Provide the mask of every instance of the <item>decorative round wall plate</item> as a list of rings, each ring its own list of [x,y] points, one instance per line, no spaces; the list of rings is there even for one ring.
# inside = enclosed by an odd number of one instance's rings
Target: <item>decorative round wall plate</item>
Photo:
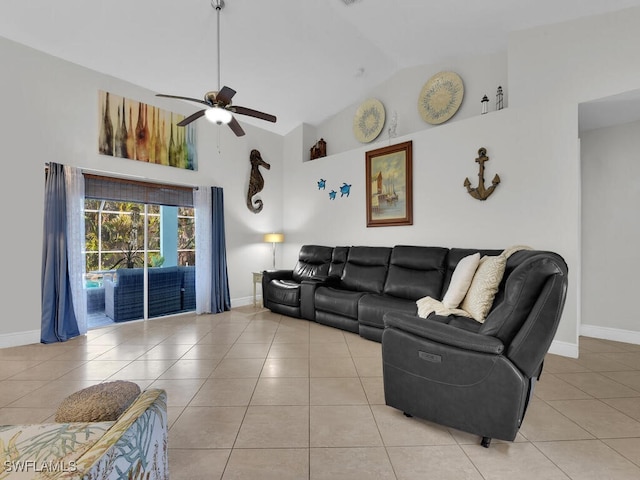
[[[385,110],[383,104],[375,98],[371,98],[364,101],[357,109],[353,121],[353,128],[354,134],[357,140],[363,143],[368,143],[374,140],[381,132],[385,121]]]
[[[418,109],[424,121],[431,124],[440,124],[445,122],[451,118],[457,111],[461,105],[464,94],[464,88],[462,80],[458,74],[448,71],[444,71],[436,74],[431,77],[423,87],[418,100]]]

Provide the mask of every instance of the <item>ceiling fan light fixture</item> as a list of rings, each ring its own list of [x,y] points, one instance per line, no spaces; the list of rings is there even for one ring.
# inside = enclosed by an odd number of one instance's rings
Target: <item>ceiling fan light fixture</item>
[[[205,116],[210,122],[218,124],[228,124],[232,119],[232,114],[227,110],[218,106],[207,109],[205,112]]]

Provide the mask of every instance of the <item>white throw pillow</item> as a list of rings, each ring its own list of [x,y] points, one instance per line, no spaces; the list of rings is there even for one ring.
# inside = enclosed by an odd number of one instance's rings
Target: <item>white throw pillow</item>
[[[452,275],[448,289],[443,298],[442,303],[445,307],[450,309],[457,308],[466,296],[480,261],[480,253],[476,253],[460,259]]]
[[[507,257],[502,254],[497,256],[486,256],[482,257],[467,293],[460,307],[462,309],[470,313],[473,318],[482,324],[493,304],[494,299],[505,272]]]

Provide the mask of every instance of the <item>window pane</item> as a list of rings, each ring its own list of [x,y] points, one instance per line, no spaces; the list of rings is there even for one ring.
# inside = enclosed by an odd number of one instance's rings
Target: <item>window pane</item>
[[[154,205],[148,205],[148,214],[149,212],[148,221],[148,256],[149,266],[154,267],[160,267],[165,264],[165,260],[161,253],[160,224],[161,223],[159,206]]]
[[[179,265],[195,265],[195,225],[194,208],[179,208],[178,225],[178,253]]]

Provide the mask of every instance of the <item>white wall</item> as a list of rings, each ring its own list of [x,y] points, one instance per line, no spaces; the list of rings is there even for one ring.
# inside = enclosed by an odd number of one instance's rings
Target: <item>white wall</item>
[[[292,243],[288,260],[293,262],[301,243],[312,241],[322,244],[394,245],[400,242],[427,245],[488,248],[500,248],[516,243],[530,244],[537,248],[557,248],[558,242],[549,231],[563,228],[564,218],[556,213],[557,205],[543,197],[536,202],[542,184],[546,196],[561,196],[564,185],[560,176],[553,173],[559,168],[552,163],[550,151],[540,150],[523,160],[522,145],[534,144],[539,135],[552,135],[545,127],[531,122],[527,113],[517,109],[504,110],[460,121],[395,139],[397,143],[409,140],[413,142],[414,221],[412,226],[366,228],[365,210],[365,152],[388,143],[374,143],[356,150],[304,163],[288,157],[285,167],[285,229],[288,233],[288,244]],[[497,172],[503,180],[492,196],[484,202],[473,199],[462,185],[467,176],[475,187],[479,167],[475,161],[480,147],[485,147],[490,160],[485,164],[487,183]],[[328,191],[344,182],[352,185],[350,197],[329,199]],[[318,190],[317,182],[321,177],[327,180],[327,190]]]
[[[361,100],[357,103],[346,108],[317,127],[315,140],[306,145],[307,159],[309,148],[320,138],[328,139],[327,153],[331,155],[362,147],[353,134],[353,117],[360,103],[367,98],[374,97],[379,99],[385,107],[385,124],[377,140],[381,142],[388,139],[388,130],[394,111],[397,117],[397,135],[402,136],[438,127],[424,122],[418,110],[418,100],[420,92],[431,76],[441,71],[453,71],[459,74],[463,81],[464,95],[460,108],[447,123],[452,123],[479,115],[481,111],[481,99],[485,94],[489,99],[489,111],[495,111],[497,86],[502,86],[504,91],[504,106],[508,106],[507,63],[506,51],[493,54],[452,59],[447,63],[435,65],[426,65],[409,68],[399,72],[370,92],[363,92]],[[329,102],[331,93],[326,92]]]
[[[578,336],[581,319],[581,279],[592,272],[582,274],[581,227],[580,147],[577,139],[578,103],[637,89],[640,84],[640,65],[636,60],[640,54],[640,8],[631,8],[619,12],[586,18],[575,21],[513,33],[509,38],[508,74],[510,85],[510,105],[528,109],[534,119],[549,126],[553,135],[539,138],[531,148],[539,149],[542,142],[551,147],[552,162],[562,167],[563,196],[549,199],[558,205],[558,213],[566,217],[569,254],[566,258],[570,269],[570,286],[565,314],[556,338],[569,342]]]
[[[584,133],[581,139],[582,159],[582,189],[583,193],[582,230],[583,269],[582,282],[582,333],[623,341],[633,339],[640,344],[640,326],[636,315],[630,305],[638,293],[636,272],[640,267],[640,225],[637,220],[640,201],[640,162],[637,155],[640,150],[640,121],[628,124],[594,130]]]
[[[515,32],[509,36],[508,72],[510,105],[515,106],[545,105],[547,119],[551,119],[556,105],[564,103],[575,105],[579,103],[637,89],[640,84],[640,68],[637,61],[640,54],[639,30],[640,8],[635,7],[612,13],[585,18],[579,20]]]
[[[224,187],[225,218],[227,257],[230,293],[233,307],[252,302],[252,272],[272,268],[272,245],[263,243],[263,233],[282,230],[282,215],[281,200],[282,196],[283,144],[282,137],[248,125],[242,125],[247,133],[244,137],[237,137],[226,127],[220,130],[220,153],[217,146],[217,126],[202,122],[199,128],[198,143],[200,159],[199,174],[209,175],[213,184]],[[255,198],[263,199],[263,210],[257,215],[246,207],[250,170],[249,156],[252,149],[259,150],[264,161],[270,164],[271,169],[259,168],[265,182],[264,188]]]
[[[195,108],[184,103],[155,97],[155,93],[0,38],[0,55],[3,71],[0,98],[3,113],[0,117],[0,141],[4,170],[0,180],[0,196],[3,205],[5,232],[0,238],[0,251],[4,252],[3,265],[5,272],[11,272],[0,295],[3,311],[0,320],[0,347],[40,341],[40,301],[44,168],[45,162],[54,162],[155,181],[192,185],[215,185],[224,187],[230,288],[233,304],[249,303],[252,293],[251,271],[271,265],[271,246],[262,243],[262,233],[282,228],[281,194],[283,141],[281,137],[244,124],[247,136],[236,138],[229,129],[202,122],[198,126],[198,172],[99,155],[97,148],[98,116],[98,90],[104,90],[182,114],[191,114]],[[245,205],[250,170],[249,153],[254,148],[260,150],[265,161],[271,164],[271,170],[262,170],[266,185],[260,195],[265,205],[261,215],[252,214]]]

